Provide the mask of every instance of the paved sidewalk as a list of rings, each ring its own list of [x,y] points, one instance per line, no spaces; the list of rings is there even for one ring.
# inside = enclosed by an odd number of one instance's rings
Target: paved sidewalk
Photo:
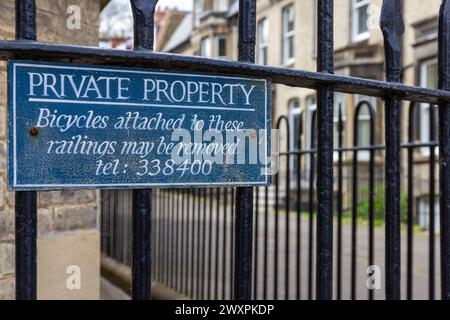
[[[109,281],[102,277],[101,279],[100,298],[102,300],[129,300],[130,298],[126,293],[109,282]]]

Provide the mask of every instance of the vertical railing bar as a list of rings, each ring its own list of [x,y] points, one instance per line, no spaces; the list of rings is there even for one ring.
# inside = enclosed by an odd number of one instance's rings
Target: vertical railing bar
[[[165,273],[166,277],[165,280],[165,284],[166,286],[170,286],[171,278],[170,280],[171,260],[171,236],[172,234],[170,230],[172,224],[171,217],[171,211],[172,213],[171,204],[171,191],[170,189],[166,189],[166,212],[165,216],[166,222],[165,220],[166,226],[166,240],[165,238],[166,247],[165,254],[164,254],[166,262]]]
[[[259,228],[259,198],[260,192],[259,187],[256,187],[254,192],[255,196],[255,200],[254,219],[255,222],[254,227],[254,237],[253,242],[254,240],[253,246],[254,246],[253,250],[254,258],[253,264],[254,268],[253,273],[253,300],[257,300],[258,298],[257,294],[258,290],[258,257],[259,259],[258,252],[258,248],[259,242],[258,244]]]
[[[251,294],[252,288],[252,241],[253,237],[252,233],[253,229],[253,187],[242,187],[236,189],[236,204],[235,217],[236,221],[235,242],[235,256],[234,260],[235,264],[234,289],[234,298],[237,300],[250,300],[252,296]],[[256,0],[239,0],[239,39],[238,43],[239,53],[239,61],[254,63],[255,59],[256,18]]]
[[[301,226],[301,201],[302,197],[301,188],[301,154],[298,154],[296,163],[297,167],[297,174],[296,197],[297,201],[296,212],[297,213],[296,220],[296,229],[297,233],[296,238],[296,300],[301,300],[301,276],[302,272],[301,263],[301,241],[302,237]],[[300,129],[299,136],[293,138],[297,138],[299,151],[302,149],[302,138],[301,140],[302,132],[302,124],[303,116],[300,120]]]
[[[374,266],[374,232],[375,222],[374,201],[375,167],[375,150],[371,149],[369,153],[369,240],[368,238],[369,246],[369,266]],[[372,106],[369,104],[367,104],[370,114],[370,146],[375,146],[375,110],[376,106]],[[369,300],[374,300],[374,290],[369,288]]]
[[[161,190],[158,190],[159,196],[159,201],[160,205],[158,209],[158,222],[160,231],[159,242],[159,257],[158,255],[159,263],[159,280],[162,284],[164,277],[164,264],[165,240],[164,242],[165,234],[165,227],[164,223],[165,207],[165,193],[163,189],[159,189]]]
[[[162,254],[163,254],[161,258],[163,260],[162,269],[163,275],[162,280],[161,278],[163,284],[166,284],[167,280],[167,263],[168,241],[167,243],[168,234],[167,229],[168,225],[168,221],[167,216],[169,208],[168,207],[168,196],[167,189],[163,189],[162,192],[163,196],[162,200],[163,202],[162,223],[163,232],[162,245],[163,243],[162,250]]]
[[[341,149],[338,153],[338,182],[337,209],[338,213],[337,222],[337,250],[336,273],[337,284],[336,287],[337,292],[336,294],[337,300],[341,300],[342,296],[342,229],[343,207],[343,153]],[[343,134],[344,128],[343,123],[342,106],[340,103],[338,106],[338,145],[340,149],[343,147]]]
[[[115,207],[114,205],[116,218],[115,231],[115,245],[114,256],[115,260],[119,261],[120,263],[120,235],[121,231],[120,226],[120,211],[119,190],[115,190],[115,198],[114,196],[115,202]]]
[[[201,188],[202,189],[197,189],[197,207],[196,214],[197,218],[195,223],[197,227],[197,234],[196,238],[197,243],[196,271],[196,300],[200,299],[200,287],[201,267],[201,263],[202,255],[200,251],[201,249],[201,224],[202,226],[201,219],[201,198],[203,193],[203,189]]]
[[[302,162],[300,153],[297,157],[297,211],[297,237],[296,242],[297,240],[296,249],[296,282],[297,280],[296,287],[296,299],[300,300],[302,296],[301,278],[302,274],[301,246],[302,234],[302,227],[301,220],[302,222],[301,203],[301,199],[302,197],[300,189],[301,189],[301,167]],[[298,147],[301,151],[302,146],[301,133],[301,129],[298,138]],[[302,118],[299,122],[302,123]]]
[[[273,300],[278,300],[278,281],[279,275],[278,268],[279,262],[278,264],[279,252],[279,205],[280,189],[279,191],[280,177],[279,179],[280,172],[276,172],[275,179],[274,181],[275,185],[275,201],[274,232],[274,242],[273,244],[274,248],[273,253],[274,251],[273,258]],[[279,130],[278,124],[277,129]]]
[[[202,259],[201,270],[202,268],[201,275],[201,287],[201,299],[204,300],[205,298],[205,286],[206,264],[206,220],[207,198],[207,190],[205,187],[203,190],[202,188],[203,200],[203,207],[202,226]]]
[[[401,244],[400,229],[400,167],[401,163],[400,154],[400,133],[401,102],[400,98],[396,96],[387,96],[385,99],[385,133],[386,151],[385,172],[386,176],[385,191],[386,201],[385,205],[386,219],[386,273],[385,277],[386,287],[386,298],[389,300],[400,300],[400,265],[401,255],[400,248]],[[401,72],[402,36],[404,32],[404,27],[402,13],[402,4],[400,0],[384,0],[380,20],[380,24],[384,37],[386,72],[386,81],[398,83],[401,82]]]
[[[37,192],[33,191],[15,192],[15,250],[16,300],[36,300],[37,296],[37,199]],[[36,28],[36,5],[35,0],[16,0],[16,40],[37,41]]]
[[[220,220],[220,200],[221,188],[217,188],[216,191],[216,215],[215,232],[216,236],[215,243],[215,277],[214,284],[215,282],[214,295],[214,299],[218,301],[219,295],[219,258],[220,242],[219,244],[220,238],[219,232]]]
[[[317,254],[316,294],[317,300],[332,300],[333,239],[333,109],[334,99],[333,92],[330,87],[323,86],[317,88],[317,117],[320,128],[318,132],[317,159],[318,164],[317,179],[317,246],[316,250]],[[317,70],[321,72],[333,73],[333,0],[318,0],[317,53]]]
[[[441,296],[443,300],[450,300],[450,165],[450,103],[439,103],[439,144],[440,170],[440,230],[441,260]],[[443,0],[441,6],[439,16],[439,24],[438,41],[439,45],[438,56],[438,61],[439,89],[450,91],[450,1]]]
[[[151,290],[150,249],[151,215],[150,201],[151,191],[149,190],[133,190],[133,252],[132,275],[132,300],[146,300],[151,298]]]
[[[229,284],[230,288],[229,293],[230,300],[233,300],[234,292],[233,286],[234,282],[234,268],[233,270],[234,262],[234,255],[233,255],[235,247],[234,238],[234,222],[235,210],[234,212],[235,206],[235,190],[233,187],[231,190],[231,201],[230,212],[231,210],[230,217],[230,254],[229,269],[230,267]]]
[[[150,268],[151,254],[150,238],[151,230],[151,190],[147,189],[137,190],[133,190],[133,252],[132,275],[132,300],[146,300],[151,298],[151,272]],[[134,50],[153,50],[154,34],[154,12],[158,0],[131,0],[132,9],[134,20]]]
[[[108,256],[110,255],[110,227],[109,229],[110,223],[110,217],[111,213],[110,202],[111,204],[110,197],[110,190],[104,190],[104,196],[107,203],[107,212],[108,212],[105,216],[105,229],[107,230],[105,240],[105,251]]]
[[[186,260],[187,239],[185,237],[187,226],[186,214],[187,212],[185,208],[186,189],[182,189],[181,192],[181,221],[180,219],[181,227],[181,253],[180,276],[180,292],[184,292],[185,288],[185,270],[187,270],[187,267],[185,262]]]
[[[224,198],[223,217],[222,234],[223,238],[222,249],[222,300],[226,300],[226,284],[227,256],[227,223],[228,201],[228,193],[229,188],[224,188]]]
[[[407,268],[406,291],[406,296],[407,300],[413,300],[413,261],[414,228],[414,187],[413,180],[414,152],[414,148],[408,148],[407,163],[407,170],[408,174],[407,181],[408,205],[407,222]],[[408,133],[408,142],[413,144],[414,126],[414,111],[416,106],[415,103],[411,103],[409,108]]]
[[[191,214],[192,220],[190,221],[191,227],[191,258],[190,269],[191,273],[190,284],[190,291],[189,295],[193,300],[194,296],[194,277],[195,273],[194,272],[195,268],[194,263],[195,265],[195,241],[194,243],[195,235],[195,213],[196,189],[191,189],[191,210],[192,208]]]
[[[157,190],[156,189],[154,193],[153,191],[153,196],[154,200],[153,202],[155,205],[154,226],[155,224],[155,244],[154,259],[153,257],[154,263],[154,268],[155,268],[153,272],[154,276],[153,278],[156,282],[158,280],[160,272],[159,264],[158,264],[160,252],[159,243],[160,243],[159,239],[160,237],[159,216],[160,209],[159,203],[160,205],[159,196],[159,191]]]
[[[308,300],[313,300],[313,289],[314,259],[313,250],[314,246],[313,242],[314,238],[314,204],[313,206],[314,198],[314,186],[313,186],[316,173],[315,153],[310,151],[309,158],[310,166],[309,179],[308,202],[309,206],[308,211],[309,211],[308,232]],[[315,128],[317,112],[313,112],[311,122],[310,138],[311,146],[314,147],[316,132]]]
[[[264,249],[263,278],[263,300],[267,300],[268,294],[268,245],[269,229],[268,225],[269,223],[268,218],[269,214],[268,195],[269,191],[269,187],[265,186],[264,189],[264,194],[265,192],[264,199]]]
[[[208,300],[212,300],[212,289],[211,291],[212,281],[211,277],[212,275],[212,260],[213,262],[212,256],[213,250],[212,252],[213,239],[212,235],[213,235],[213,194],[214,189],[213,188],[209,188],[209,208],[208,215],[207,215],[209,220],[208,237],[208,263],[207,284],[207,292],[206,296]]]
[[[176,222],[175,217],[175,189],[170,189],[171,201],[170,217],[171,231],[171,243],[170,250],[172,251],[168,252],[168,253],[170,257],[170,268],[171,266],[170,273],[171,280],[170,283],[170,287],[173,288],[175,287],[175,266],[176,268],[175,259],[175,235],[176,237],[175,226]]]
[[[351,232],[351,296],[351,300],[356,300],[356,284],[357,262],[357,233],[358,211],[358,147],[358,139],[359,135],[358,124],[358,119],[362,104],[360,103],[356,108],[354,115],[353,128],[353,145],[355,149],[353,153],[352,170],[352,209]]]
[[[180,218],[180,205],[179,201],[180,195],[180,189],[175,190],[176,194],[175,198],[176,208],[176,217],[174,220],[175,225],[176,223],[175,232],[175,250],[174,248],[175,253],[174,270],[174,275],[173,275],[175,279],[174,288],[177,291],[179,291],[179,283],[178,270],[180,267],[180,261],[179,257],[180,251]]]
[[[430,227],[429,234],[429,300],[435,300],[435,160],[436,162],[435,146],[431,144],[430,149],[430,154],[429,177],[429,202],[430,206],[429,211],[429,229]],[[430,110],[430,124],[429,131],[430,141],[435,141],[436,137],[435,110],[435,106],[430,104],[429,106]]]
[[[287,153],[286,160],[286,169],[285,192],[285,209],[286,213],[285,222],[285,280],[285,300],[289,300],[290,294],[289,296],[290,290],[289,291],[290,284],[290,277],[289,273],[291,268],[290,265],[290,261],[289,257],[290,253],[290,180],[291,182],[290,172],[291,156],[289,152]],[[287,118],[286,122],[287,128],[287,135],[286,139],[287,143],[287,152],[289,151],[290,137],[290,130],[289,121]]]
[[[183,208],[185,208],[184,220],[185,230],[185,234],[184,263],[183,261],[184,267],[183,292],[186,296],[188,293],[188,284],[189,272],[188,274],[189,266],[189,229],[189,214],[190,210],[189,201],[189,189],[185,188],[187,189],[184,189],[184,199]]]

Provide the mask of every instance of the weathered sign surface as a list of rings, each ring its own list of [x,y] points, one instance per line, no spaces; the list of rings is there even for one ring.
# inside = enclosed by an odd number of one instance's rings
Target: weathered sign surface
[[[39,62],[9,61],[8,66],[8,183],[11,190],[41,190],[77,188],[121,188],[264,185],[270,184],[270,93],[268,80],[157,70],[80,65],[67,65]]]

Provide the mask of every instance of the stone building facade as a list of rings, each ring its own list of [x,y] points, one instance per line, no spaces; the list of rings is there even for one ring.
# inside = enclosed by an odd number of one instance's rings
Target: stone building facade
[[[100,266],[99,201],[98,191],[56,191],[56,192],[38,192],[38,238],[37,249],[38,271],[38,299],[98,299],[100,294]],[[98,46],[99,12],[106,1],[94,0],[37,0],[37,19],[38,41],[45,42]],[[14,194],[6,190],[6,141],[7,137],[6,120],[6,92],[7,88],[6,77],[6,65],[3,61],[0,66],[0,300],[15,298],[15,257],[14,234]],[[0,39],[14,40],[15,35],[15,0],[2,0],[0,4]],[[72,29],[73,24],[67,23],[69,19],[77,19],[77,14],[80,19],[79,28]],[[70,276],[79,277],[76,280]],[[79,290],[77,284],[78,280],[80,285]],[[69,6],[76,6],[69,10]]]
[[[257,0],[256,63],[312,71],[316,71],[316,14],[317,0],[296,1],[292,0]],[[384,80],[384,45],[379,23],[382,0],[342,0],[334,2],[334,50],[336,74],[380,80]],[[238,0],[193,0],[193,9],[191,29],[176,30],[184,35],[178,45],[166,49],[173,52],[236,60],[237,56],[237,22]],[[403,13],[406,30],[403,39],[403,73],[402,80],[403,84],[433,87],[437,86],[437,25],[440,1],[403,0]],[[285,126],[281,128],[280,145],[283,150],[288,145],[290,149],[313,149],[316,142],[311,133],[313,129],[313,115],[316,110],[315,90],[293,88],[278,84],[272,86],[272,117],[274,126],[279,116],[286,115],[289,120],[291,141],[286,141],[288,135]],[[382,100],[367,96],[336,93],[334,125],[336,148],[338,132],[338,109],[342,109],[343,123],[343,147],[366,146],[370,143],[370,118],[367,108],[362,108],[360,115],[355,115],[356,106],[362,101],[368,101],[372,106],[375,116],[375,145],[384,144],[384,106]],[[429,151],[425,148],[416,148],[414,158],[414,175],[417,222],[427,215],[427,199],[429,179]],[[414,142],[430,142],[430,108],[426,105],[417,105],[412,121],[414,125]],[[402,111],[402,142],[408,141],[409,103],[405,102]],[[384,179],[384,151],[376,151],[375,156],[377,181]],[[361,175],[367,178],[369,151],[361,151],[358,156]],[[305,187],[309,185],[310,168],[307,161],[303,161],[301,174]],[[344,155],[345,175],[350,175],[353,153],[348,151]],[[290,173],[296,175],[295,161],[291,161]],[[293,190],[296,186],[296,177],[289,177]],[[346,197],[349,201],[351,183],[347,183]],[[224,44],[224,54],[218,54],[220,44]],[[359,135],[354,142],[354,129],[358,127]],[[280,169],[286,171],[287,166],[282,163]],[[406,165],[406,151],[404,154],[404,165]],[[402,185],[406,186],[406,174]],[[282,174],[281,179],[285,179],[287,174]]]

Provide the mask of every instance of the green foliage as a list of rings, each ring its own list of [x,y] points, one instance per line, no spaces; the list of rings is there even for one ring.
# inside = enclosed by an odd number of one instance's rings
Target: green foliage
[[[380,226],[384,223],[385,217],[385,190],[383,184],[376,184],[374,188],[374,211],[375,225]],[[369,211],[370,207],[369,196],[369,187],[365,187],[360,190],[359,195],[359,199],[364,199],[358,203],[357,207],[357,211],[358,219],[364,221],[369,221]],[[407,222],[407,194],[402,193],[400,197],[401,220],[402,224]],[[351,209],[346,214],[351,216]]]

